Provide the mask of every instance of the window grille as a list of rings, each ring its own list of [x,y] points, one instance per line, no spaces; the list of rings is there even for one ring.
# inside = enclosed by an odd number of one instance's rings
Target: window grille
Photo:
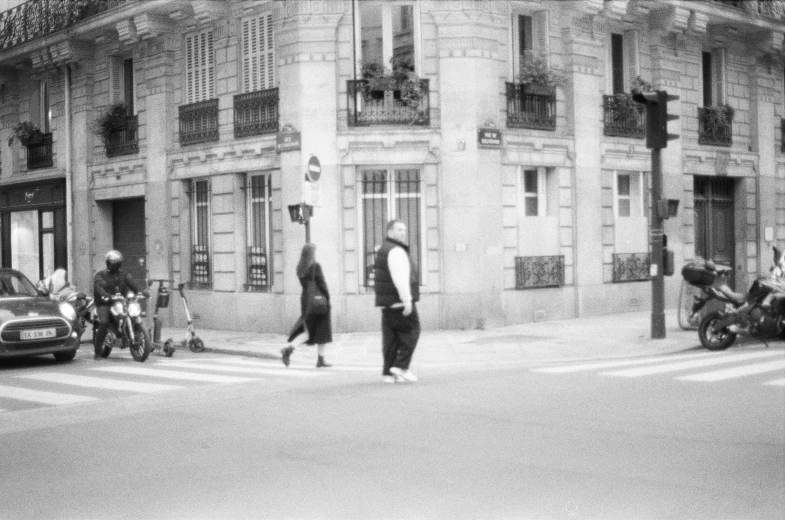
[[[551,287],[556,287],[564,285],[564,255],[557,255],[555,256],[545,256],[515,257],[516,286],[516,290]]]
[[[191,288],[212,288],[210,253],[210,204],[209,181],[205,180],[193,181],[192,200],[193,226],[193,243],[191,265]]]
[[[613,254],[613,281],[614,283],[650,280],[651,255],[648,253],[630,253],[626,254]]]
[[[251,291],[260,291],[269,290],[272,284],[270,264],[271,232],[271,197],[270,174],[249,176],[250,184],[247,189],[248,205],[248,240],[247,263],[248,268],[246,290]]]

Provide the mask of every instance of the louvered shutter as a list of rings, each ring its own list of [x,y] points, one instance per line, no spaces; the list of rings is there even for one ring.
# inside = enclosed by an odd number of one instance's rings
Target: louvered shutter
[[[703,106],[706,107],[712,106],[713,102],[713,75],[712,71],[713,67],[712,60],[712,54],[708,52],[702,52],[702,70],[703,102]]]
[[[274,70],[274,49],[272,19],[270,13],[256,17],[244,19],[242,23],[242,33],[243,41],[242,46],[243,54],[242,61],[243,65],[242,76],[243,91],[248,92],[273,88],[275,83]]]
[[[214,97],[213,38],[213,31],[206,31],[186,37],[186,80],[187,100],[188,104],[207,100]]]
[[[124,101],[123,96],[123,58],[118,56],[109,56],[109,84],[110,104],[115,104]]]
[[[626,72],[628,81],[627,85],[629,88],[640,74],[639,65],[640,32],[636,30],[629,30],[624,32],[624,45]]]
[[[611,33],[611,62],[612,84],[612,94],[619,94],[624,92],[624,39],[622,34]]]
[[[726,49],[722,48],[712,50],[714,75],[713,80],[716,97],[715,104],[719,105],[726,102]]]
[[[533,47],[536,52],[547,58],[549,55],[549,11],[539,11],[534,14],[533,21]]]

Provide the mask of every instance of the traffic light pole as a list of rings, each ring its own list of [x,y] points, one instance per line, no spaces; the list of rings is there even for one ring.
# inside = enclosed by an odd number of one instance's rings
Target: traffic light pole
[[[666,338],[664,306],[664,280],[663,257],[663,217],[659,209],[659,202],[662,198],[662,187],[661,148],[652,148],[651,153],[652,197],[650,226],[650,238],[652,246],[652,300],[651,323],[651,339],[662,339]]]

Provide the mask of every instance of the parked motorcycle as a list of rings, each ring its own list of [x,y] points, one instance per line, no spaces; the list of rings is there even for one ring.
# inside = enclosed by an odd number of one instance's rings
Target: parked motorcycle
[[[143,314],[142,307],[142,302],[146,297],[141,294],[135,294],[129,291],[126,295],[116,294],[111,298],[110,315],[110,323],[106,338],[104,342],[101,356],[105,358],[109,356],[114,347],[129,348],[134,360],[144,362],[148,357],[152,349],[150,336],[142,321]],[[94,307],[92,314],[94,338],[97,331],[98,321],[97,314]]]
[[[782,276],[785,271],[785,258],[782,251],[774,247],[774,264],[769,275],[760,277],[754,281],[747,293],[734,292],[727,284],[727,277],[732,268],[716,265],[712,262],[691,263],[684,266],[681,273],[685,281],[701,290],[701,294],[695,298],[692,308],[693,315],[697,314],[709,301],[716,300],[724,304],[724,309],[712,311],[706,314],[701,321],[698,328],[698,334],[702,345],[709,350],[722,350],[731,346],[735,341],[738,334],[746,334],[764,341],[782,335],[785,331],[785,281]]]

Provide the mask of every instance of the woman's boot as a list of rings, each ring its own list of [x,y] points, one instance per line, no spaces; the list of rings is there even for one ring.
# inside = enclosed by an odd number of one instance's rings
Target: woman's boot
[[[324,356],[319,355],[318,358],[316,366],[318,368],[328,368],[332,366],[333,365],[328,363],[324,360]]]
[[[281,355],[283,364],[287,367],[289,366],[290,362],[290,358],[295,349],[291,346],[289,346],[282,349],[281,350]]]

